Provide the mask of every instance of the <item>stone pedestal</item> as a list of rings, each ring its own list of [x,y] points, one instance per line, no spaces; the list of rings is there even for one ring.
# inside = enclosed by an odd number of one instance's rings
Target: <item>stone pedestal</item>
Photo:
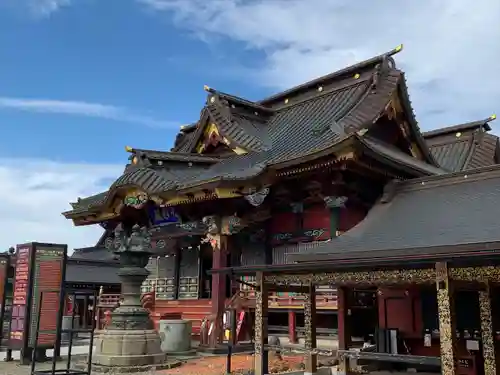
[[[192,322],[187,320],[160,320],[159,325],[159,332],[161,340],[161,348],[163,352],[171,354],[189,354],[192,350],[191,344],[192,326]]]
[[[93,364],[103,367],[138,367],[162,365],[166,360],[166,354],[162,352],[160,336],[155,330],[106,330],[104,331],[96,332],[97,336],[95,342],[95,353],[92,359]]]

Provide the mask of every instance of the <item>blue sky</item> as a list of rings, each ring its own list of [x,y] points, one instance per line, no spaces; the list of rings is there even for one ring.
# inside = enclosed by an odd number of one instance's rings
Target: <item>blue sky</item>
[[[479,0],[472,11],[469,2],[461,0],[425,0],[407,3],[407,8],[394,9],[392,2],[384,0],[368,6],[365,1],[327,0],[0,0],[0,175],[2,194],[13,198],[0,209],[0,224],[10,234],[0,239],[0,248],[27,241],[65,242],[73,247],[92,246],[100,232],[99,228],[74,228],[59,215],[78,197],[101,191],[121,172],[126,161],[125,146],[169,150],[180,125],[197,121],[206,96],[204,84],[251,99],[257,99],[388,50],[405,43],[405,51],[397,56],[397,64],[406,71],[414,107],[422,129],[427,129],[488,117],[500,108],[500,72],[495,66],[500,57],[498,16],[500,7],[496,0]]]
[[[63,108],[49,108],[51,103],[41,103],[38,113],[34,108],[21,110],[22,103],[6,103],[0,114],[2,124],[16,124],[5,126],[4,134],[9,141],[1,144],[0,157],[18,156],[40,158],[53,158],[70,162],[124,162],[123,147],[127,144],[137,147],[159,149],[169,148],[180,125],[195,121],[205,98],[203,85],[208,84],[237,91],[244,90],[244,84],[232,74],[222,74],[225,49],[215,49],[186,32],[177,30],[168,19],[152,12],[137,2],[122,0],[117,8],[117,1],[81,1],[44,17],[38,14],[27,15],[15,8],[0,14],[0,40],[2,63],[0,71],[0,97],[21,99],[54,100],[68,102],[97,103],[120,108],[117,122],[107,117],[108,108],[102,108],[102,115],[83,116],[93,108],[81,108],[81,116],[62,114]],[[244,57],[245,50],[234,47],[230,58]],[[255,96],[266,92],[262,89],[251,88],[244,93]],[[27,134],[37,135],[33,137],[21,136]],[[87,147],[92,144],[92,153]]]

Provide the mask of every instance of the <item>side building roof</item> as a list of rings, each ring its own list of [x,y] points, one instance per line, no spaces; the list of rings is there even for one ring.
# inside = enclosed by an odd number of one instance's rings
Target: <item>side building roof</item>
[[[496,164],[500,161],[500,147],[499,138],[493,134],[487,133],[491,130],[490,123],[497,117],[493,115],[485,119],[452,126],[427,132],[423,134],[431,152],[438,163],[442,168],[448,171],[453,172],[471,169]]]
[[[500,165],[474,170],[389,184],[380,202],[373,207],[363,221],[346,233],[330,241],[319,245],[313,249],[296,254],[290,254],[290,261],[309,261],[355,259],[375,260],[396,257],[434,257],[452,252],[500,252],[500,222],[498,218],[498,202],[500,202]]]

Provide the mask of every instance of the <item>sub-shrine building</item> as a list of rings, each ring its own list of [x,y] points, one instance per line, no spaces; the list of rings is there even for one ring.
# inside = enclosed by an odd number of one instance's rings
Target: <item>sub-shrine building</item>
[[[500,190],[499,141],[489,130],[495,116],[422,134],[413,113],[403,72],[396,67],[394,56],[400,48],[256,102],[206,87],[207,100],[196,123],[182,128],[171,151],[167,152],[126,147],[130,159],[122,175],[105,192],[77,200],[64,215],[76,225],[101,225],[107,230],[97,247],[114,249],[114,230],[119,226],[129,231],[135,224],[151,229],[153,254],[148,265],[150,274],[142,286],[153,320],[176,317],[193,321],[193,334],[208,334],[206,345],[214,350],[224,342],[223,316],[228,309],[238,310],[238,340],[255,339],[256,374],[267,374],[267,363],[268,335],[289,331],[290,342],[303,338],[308,358],[306,372],[315,374],[317,365],[317,336],[338,336],[342,370],[347,373],[352,359],[413,367],[441,368],[443,374],[496,374],[496,344],[500,337],[495,286],[499,276],[496,253],[500,250],[500,226],[497,219]],[[358,350],[368,336],[375,344],[374,352]]]

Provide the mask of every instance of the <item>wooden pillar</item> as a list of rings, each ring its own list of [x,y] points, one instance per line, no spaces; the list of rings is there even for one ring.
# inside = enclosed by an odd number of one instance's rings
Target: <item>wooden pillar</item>
[[[288,323],[289,335],[289,339],[290,343],[297,343],[297,339],[296,320],[296,315],[295,311],[289,311],[288,314]]]
[[[255,367],[254,365],[255,375],[268,375],[268,353],[266,346],[268,343],[268,305],[269,297],[268,288],[265,282],[265,277],[262,272],[258,272],[256,276],[255,307]]]
[[[493,327],[492,318],[491,295],[490,296],[489,286],[487,289],[479,292],[480,319],[481,321],[481,333],[484,368],[484,375],[497,375],[496,366],[495,348]]]
[[[351,345],[351,329],[350,325],[349,312],[350,310],[348,294],[349,294],[349,290],[345,287],[339,287],[337,290],[337,303],[338,325],[338,339],[339,341],[338,346],[339,350],[348,350]],[[339,356],[339,369],[338,373],[342,375],[348,374],[349,370],[349,360],[344,356]]]
[[[226,296],[226,280],[227,276],[224,274],[216,273],[212,275],[212,293],[211,297],[212,307],[212,314],[214,318],[214,328],[210,338],[210,347],[215,347],[223,342],[223,317],[225,308]],[[213,253],[212,268],[213,270],[226,267],[227,265],[227,244],[228,236],[216,234],[210,236],[210,244],[212,245]]]
[[[305,339],[305,348],[308,350],[312,350],[316,349],[316,321],[317,317],[316,310],[316,288],[312,283],[309,287],[309,292],[305,295],[304,304],[304,317]],[[314,375],[317,371],[317,354],[308,354],[306,358],[304,375]]]
[[[441,360],[441,375],[457,375],[457,344],[455,314],[453,300],[454,293],[452,281],[449,278],[448,268],[446,262],[436,263],[436,276],[437,298],[439,321],[440,338]]]

